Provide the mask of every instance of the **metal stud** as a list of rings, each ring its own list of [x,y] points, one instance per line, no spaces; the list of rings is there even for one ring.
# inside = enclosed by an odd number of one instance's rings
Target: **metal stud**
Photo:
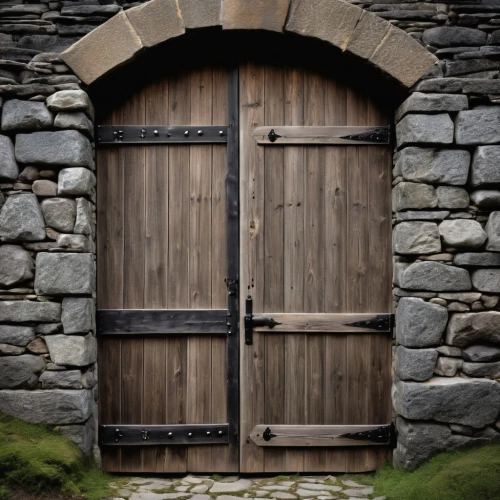
[[[218,435],[221,436],[223,435],[223,431],[218,431]]]
[[[208,435],[206,436],[211,436],[211,432],[209,431],[208,430],[206,434]]]
[[[171,137],[171,134],[169,133],[167,133],[167,137]]]
[[[140,136],[141,138],[145,138],[145,137],[147,133],[146,129],[142,128],[141,127]]]
[[[202,130],[198,130],[197,134],[199,135],[197,136],[202,136],[203,135],[203,131]]]
[[[219,131],[219,136],[222,137],[224,136],[224,131],[220,130],[222,131]]]
[[[169,438],[173,438],[173,433],[171,432],[169,432],[168,435]]]
[[[160,135],[159,134],[158,130],[154,130],[154,135],[156,136]]]
[[[185,137],[188,137],[189,135],[189,131],[185,131],[184,134]]]
[[[190,438],[194,435],[190,432],[188,434],[189,439]]]

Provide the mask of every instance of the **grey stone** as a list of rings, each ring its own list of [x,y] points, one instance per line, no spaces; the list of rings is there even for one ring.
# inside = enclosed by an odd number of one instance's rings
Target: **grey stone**
[[[462,349],[455,347],[443,345],[444,346],[440,346],[435,350],[439,353],[449,357],[458,357],[458,358],[462,357]]]
[[[49,129],[52,126],[54,119],[52,114],[42,102],[30,101],[13,99],[5,102],[2,108],[2,123],[1,127],[2,131],[14,131],[37,130]]]
[[[440,356],[437,361],[434,371],[437,375],[442,376],[449,377],[453,377],[457,374],[458,370],[462,367],[463,361],[462,359],[445,357],[444,356]]]
[[[459,253],[455,255],[454,260],[454,264],[460,266],[483,267],[489,267],[500,266],[500,253],[485,252],[480,253]]]
[[[488,241],[485,249],[496,252],[500,252],[500,211],[496,211],[491,213],[488,219],[485,229],[488,236]]]
[[[272,498],[276,498],[282,500],[292,500],[297,498],[296,496],[292,494],[285,491],[277,491],[272,493],[271,493],[270,497]]]
[[[63,90],[53,94],[47,98],[46,103],[48,108],[52,111],[59,113],[59,112],[78,111],[85,111],[92,117],[94,113],[93,107],[87,93],[81,90]]]
[[[85,168],[71,168],[67,169],[62,169],[59,174],[58,181],[58,195],[80,195],[92,196],[95,192],[96,179],[94,174],[89,170]]]
[[[478,292],[466,292],[462,293],[442,293],[438,294],[439,297],[451,301],[458,301],[466,303],[472,303],[477,301],[481,299],[482,294]]]
[[[406,147],[400,153],[396,164],[399,169],[400,167],[403,178],[408,181],[418,182],[456,185],[458,186],[466,184],[468,176],[471,157],[470,153],[465,150],[459,150],[411,147]]]
[[[19,180],[24,183],[30,183],[35,181],[39,179],[40,177],[40,173],[38,169],[34,167],[28,166],[26,166],[19,175]]]
[[[69,129],[78,130],[87,134],[93,137],[93,128],[94,126],[92,122],[86,115],[84,112],[59,112],[54,121],[54,128]]]
[[[439,422],[454,423],[480,428],[495,422],[500,411],[500,384],[486,379],[467,379],[459,377],[435,377],[424,383],[397,381],[393,388],[393,396],[394,408],[397,413],[407,419],[414,420],[434,420]]]
[[[465,426],[457,424],[450,424],[449,427],[451,431],[455,434],[460,434],[466,436],[472,437],[476,432],[477,434],[477,430],[469,426]]]
[[[32,187],[33,193],[40,197],[51,197],[57,195],[57,184],[52,181],[44,179],[45,180],[37,180],[33,183]]]
[[[440,263],[427,261],[428,262],[417,262],[409,266],[405,271],[401,279],[401,287],[406,289],[415,290],[424,290],[441,292],[442,291],[466,291],[471,289],[471,282],[469,274],[465,269],[458,268]]]
[[[59,234],[56,241],[59,247],[79,252],[91,252],[91,246],[90,241],[85,235],[77,234]]]
[[[310,490],[317,491],[327,491],[338,492],[342,490],[342,487],[333,485],[328,485],[320,483],[310,483],[302,482],[298,484],[298,488],[299,487]]]
[[[400,286],[400,278],[405,269],[409,266],[409,263],[403,262],[393,262],[393,283],[398,286]]]
[[[472,220],[454,219],[456,220],[444,220],[439,226],[439,231],[444,245],[456,248],[478,248],[482,246],[488,237],[479,222]]]
[[[247,489],[251,487],[252,482],[248,479],[239,479],[239,480],[229,483],[218,482],[214,482],[209,492],[212,493],[218,493],[235,492],[242,491]],[[221,498],[219,495],[219,499]]]
[[[397,218],[401,220],[443,220],[450,215],[450,211],[407,211],[405,212],[397,212]]]
[[[492,311],[487,312],[467,313],[460,313],[452,315],[447,326],[446,341],[447,344],[459,347],[466,347],[478,341],[483,341],[500,344],[500,312]]]
[[[23,347],[0,343],[0,355],[9,356],[17,356],[22,354],[25,352],[25,348]]]
[[[471,275],[473,287],[481,292],[500,293],[500,269],[496,269],[480,269],[472,271]]]
[[[472,46],[479,46],[486,45],[487,35],[485,32],[478,30],[469,28],[452,26],[441,26],[439,27],[431,28],[424,31],[422,40],[425,45],[430,45],[434,47],[456,47],[463,46],[467,47]]]
[[[17,180],[19,173],[19,168],[15,157],[14,148],[13,144],[10,138],[6,136],[0,136],[0,179],[9,180]]]
[[[497,167],[500,162],[500,146],[479,146],[474,153],[471,171],[471,184],[474,186],[479,186],[500,183],[500,169]]]
[[[485,72],[493,70],[497,70],[500,66],[499,62],[489,59],[469,59],[467,60],[457,60],[452,62],[448,62],[446,66],[446,72],[447,76],[464,75],[479,72]],[[478,52],[478,57],[481,57],[482,54]],[[498,73],[494,72],[495,78]]]
[[[473,345],[463,350],[463,357],[466,361],[478,363],[500,361],[500,348],[492,346],[486,345]]]
[[[57,231],[68,232],[72,232],[74,228],[77,211],[77,204],[75,200],[66,198],[52,198],[41,201],[41,208],[46,224]]]
[[[476,190],[470,194],[470,198],[473,204],[480,208],[496,208],[500,207],[500,191],[496,190]]]
[[[36,266],[35,289],[36,293],[41,295],[64,294],[89,294],[95,291],[95,271],[93,258],[91,254],[80,254],[68,253],[62,254],[38,253],[36,261]]]
[[[22,355],[13,357],[0,357],[0,389],[33,389],[37,387],[40,373],[44,370],[45,364],[42,358],[38,356],[28,355]]]
[[[35,333],[41,335],[49,335],[57,333],[62,333],[63,329],[61,321],[57,323],[46,323],[40,324],[35,327]]]
[[[28,252],[22,247],[14,245],[2,245],[0,248],[0,285],[7,287],[32,279],[34,276],[34,261]]]
[[[77,298],[65,297],[62,302],[62,321],[65,334],[80,333],[86,333],[93,330],[95,304],[92,298]]]
[[[470,202],[468,193],[465,189],[461,188],[445,186],[440,186],[436,188],[436,193],[438,200],[438,208],[455,209],[460,209],[467,208]]]
[[[92,205],[87,199],[83,198],[77,198],[77,209],[76,220],[74,230],[75,233],[80,234],[91,235],[93,226],[92,209]]]
[[[10,241],[14,240],[23,241],[39,241],[45,239],[46,234],[45,229],[45,223],[35,194],[22,194],[8,197],[0,212],[0,240],[5,241]]]
[[[400,298],[396,313],[396,339],[397,343],[407,347],[425,347],[439,345],[448,320],[448,313],[445,307],[426,302],[420,298],[408,297]]]
[[[83,390],[56,390],[52,391],[36,390],[5,390],[0,393],[0,412],[22,419],[30,423],[65,424],[72,424],[84,422],[90,417],[95,405],[91,391]]]
[[[408,182],[401,182],[392,189],[392,208],[394,212],[407,209],[418,209],[433,208],[437,207],[437,196],[433,187],[425,184],[420,184]]]
[[[45,339],[49,349],[50,357],[51,361],[58,365],[80,367],[90,365],[96,361],[96,339],[90,334],[85,336],[65,335],[57,335],[47,336]]]
[[[428,112],[435,113],[441,111],[449,111],[454,112],[468,109],[468,101],[467,96],[450,94],[428,94],[417,92],[413,92],[403,103],[398,109],[396,113],[396,121],[398,121],[408,113],[423,112]]]
[[[97,373],[95,369],[94,369],[96,365],[92,365],[91,367],[82,374],[82,386],[85,388],[89,389],[94,387],[97,383]]]
[[[28,326],[0,325],[0,343],[4,343],[9,344],[20,346],[25,346],[29,343],[35,339],[35,328]]]
[[[456,143],[465,145],[488,144],[500,142],[500,107],[495,106],[464,111],[459,112],[455,121],[455,129]]]
[[[91,145],[88,138],[76,130],[64,130],[66,131],[46,132],[37,132],[30,134],[18,134],[16,138],[16,143],[15,152],[17,161],[27,164],[54,166],[77,167],[93,168],[93,154]]]
[[[404,254],[426,254],[441,252],[441,246],[440,237],[437,224],[432,222],[402,222],[395,227],[393,233],[393,248],[395,253]]]
[[[404,380],[424,381],[430,379],[433,375],[434,370],[438,356],[436,349],[408,349],[402,346],[398,346],[396,350],[395,361],[395,373],[399,379]]]
[[[453,122],[447,112],[433,115],[416,114],[406,115],[396,126],[397,146],[401,147],[407,144],[423,143],[428,144],[450,144],[453,142],[454,130]]]
[[[75,425],[59,426],[57,429],[60,433],[72,442],[77,445],[86,456],[90,456],[95,442],[95,420],[91,417],[82,425]]]
[[[46,371],[41,375],[40,380],[43,389],[82,389],[82,376],[80,370],[69,370],[65,371]]]
[[[35,302],[24,300],[20,300],[18,301],[0,301],[0,321],[3,322],[15,323],[24,322],[56,322],[60,320],[61,314],[61,304],[50,302]]]
[[[448,311],[453,312],[465,312],[470,310],[470,307],[466,304],[465,304],[458,302],[451,302],[447,307]]]
[[[474,377],[485,377],[495,379],[500,377],[500,361],[496,362],[488,363],[481,362],[483,363],[464,362],[462,368],[463,373],[469,376]]]

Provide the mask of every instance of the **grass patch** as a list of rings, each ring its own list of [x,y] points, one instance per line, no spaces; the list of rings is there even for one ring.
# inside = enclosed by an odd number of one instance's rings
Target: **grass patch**
[[[29,494],[41,496],[60,495],[70,498],[84,498],[90,500],[98,500],[112,495],[112,491],[108,486],[111,478],[97,468],[94,462],[84,457],[79,448],[57,432],[46,426],[30,424],[6,415],[0,414],[0,500],[9,498],[9,490],[22,490]]]
[[[355,474],[345,474],[335,475],[337,482],[332,482],[329,480],[325,481],[326,484],[330,484],[340,486],[344,485],[340,481],[346,480],[350,480],[360,484],[364,486],[373,486],[375,481],[375,473],[357,473]],[[350,488],[347,486],[343,486],[346,488]]]
[[[493,444],[477,448],[438,454],[416,470],[412,472],[394,468],[388,465],[378,471],[375,478],[375,495],[385,495],[388,500],[468,500],[472,499],[489,500],[500,500],[500,444]]]

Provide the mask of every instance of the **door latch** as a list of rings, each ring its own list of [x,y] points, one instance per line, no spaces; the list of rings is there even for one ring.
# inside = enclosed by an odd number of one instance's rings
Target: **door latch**
[[[268,135],[268,138],[271,143],[277,142],[276,141],[277,139],[281,137],[281,136],[276,133],[274,129],[271,129],[271,130]]]
[[[272,329],[276,326],[282,324],[277,322],[273,318],[265,317],[254,317],[253,312],[253,301],[250,295],[246,297],[246,311],[244,320],[245,330],[245,345],[253,345],[253,328],[260,326],[266,326]]]

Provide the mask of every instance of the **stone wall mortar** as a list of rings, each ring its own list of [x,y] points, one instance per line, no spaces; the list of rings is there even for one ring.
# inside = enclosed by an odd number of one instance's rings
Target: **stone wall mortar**
[[[500,432],[500,329],[500,37],[500,7],[496,0],[450,2],[386,0],[382,3],[350,1],[401,28],[439,58],[439,62],[415,87],[395,115],[397,143],[394,157],[393,184],[394,308],[396,315],[393,400],[399,439],[394,462],[412,469],[440,450],[500,439]],[[89,454],[95,439],[96,361],[95,346],[95,222],[93,109],[81,83],[58,56],[60,52],[122,10],[144,3],[94,0],[25,2],[13,0],[0,5],[0,99],[3,104],[0,135],[0,339],[0,410],[20,417],[61,426],[62,432]],[[66,398],[75,409],[74,414],[60,415],[54,411],[59,398]],[[34,410],[27,416],[26,403]],[[447,401],[446,413],[439,409]]]

